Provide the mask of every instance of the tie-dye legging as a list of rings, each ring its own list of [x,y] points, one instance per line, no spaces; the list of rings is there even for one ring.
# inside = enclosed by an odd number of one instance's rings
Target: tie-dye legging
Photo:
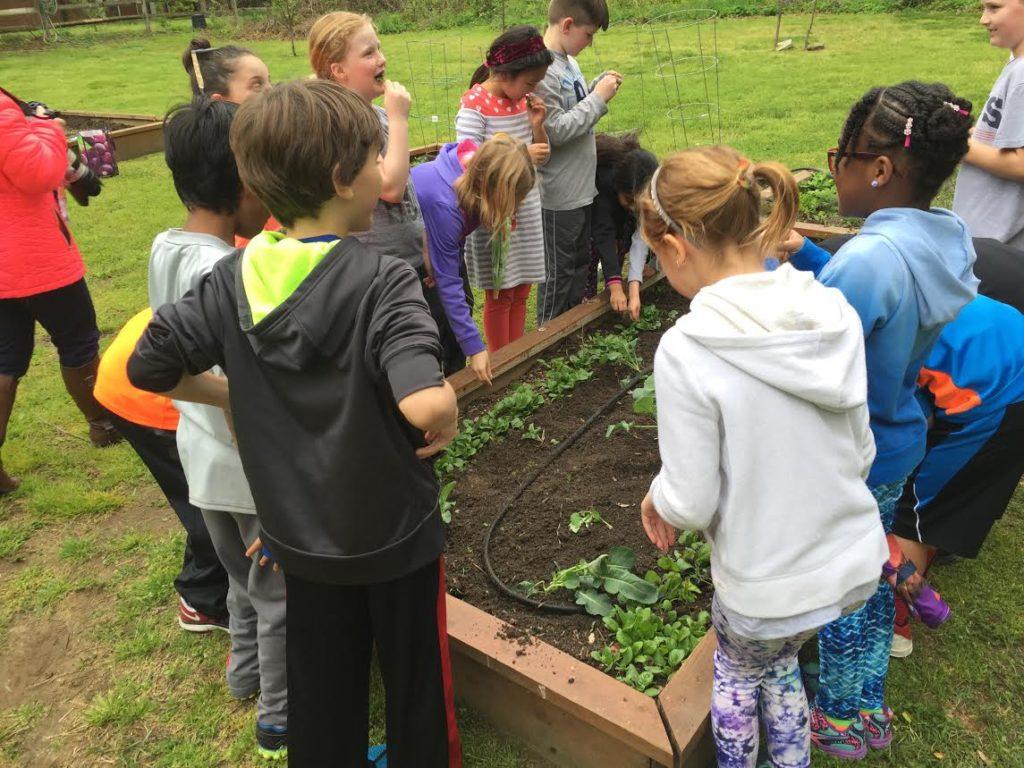
[[[829,624],[819,632],[820,680],[817,704],[825,714],[834,719],[856,719],[861,710],[878,710],[884,705],[884,685],[888,670],[894,619],[894,593],[887,581],[881,581],[876,592],[861,609]],[[872,492],[878,504],[884,529],[888,534],[892,529],[896,504],[903,491],[904,481],[873,487]]]
[[[735,635],[718,605],[713,603],[712,619],[718,638],[718,648],[715,653],[712,695],[712,726],[720,768],[754,768],[758,757],[759,733],[758,706],[764,724],[771,758],[776,768],[807,768],[810,764],[810,751],[808,705],[802,682],[797,656],[800,647],[815,634],[813,630],[796,636],[772,640],[758,640]]]

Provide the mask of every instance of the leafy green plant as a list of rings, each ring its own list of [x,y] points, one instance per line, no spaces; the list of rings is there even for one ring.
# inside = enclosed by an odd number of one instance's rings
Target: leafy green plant
[[[615,432],[620,431],[628,433],[636,426],[634,422],[624,420],[608,425],[605,434],[606,439],[611,437]]]
[[[662,326],[661,314],[658,308],[653,304],[646,304],[641,310],[639,318],[633,323],[633,327],[641,331],[654,331],[659,330]]]
[[[619,546],[589,562],[581,559],[576,565],[555,572],[542,590],[548,593],[561,588],[575,593],[575,602],[592,615],[608,615],[614,607],[613,597],[623,604],[651,605],[658,600],[658,588],[633,573],[635,554],[630,548]]]
[[[543,385],[545,391],[550,398],[555,399],[573,390],[578,384],[591,378],[593,374],[589,367],[576,366],[561,356],[548,361],[542,361],[542,365],[547,369]]]
[[[450,481],[441,488],[438,501],[442,520],[445,524],[449,524],[452,518],[452,514],[455,509],[455,503],[450,497],[456,485],[456,481]]]
[[[649,607],[641,606],[629,607],[615,606],[603,619],[604,626],[614,635],[614,641],[591,655],[607,673],[614,674],[617,679],[650,696],[657,696],[662,686],[655,682],[669,678],[693,651],[707,631],[711,619],[704,610],[695,616],[681,615],[673,609],[660,613]]]
[[[539,427],[532,423],[531,423],[523,429],[521,437],[524,440],[533,440],[537,442],[542,442],[544,438],[544,431]]]
[[[604,524],[609,530],[614,527],[605,520],[597,510],[593,509],[588,509],[572,513],[570,517],[569,528],[572,533],[577,533],[583,528],[589,529],[593,524],[598,523]]]
[[[657,412],[656,407],[656,396],[653,374],[646,378],[642,386],[638,387],[631,392],[633,400],[633,410],[635,414],[649,415],[656,417]]]

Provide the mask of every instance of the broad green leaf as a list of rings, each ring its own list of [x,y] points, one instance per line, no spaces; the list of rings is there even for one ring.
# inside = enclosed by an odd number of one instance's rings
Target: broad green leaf
[[[576,592],[576,603],[584,607],[588,614],[598,616],[608,616],[612,611],[614,606],[609,596],[592,589],[582,589]]]

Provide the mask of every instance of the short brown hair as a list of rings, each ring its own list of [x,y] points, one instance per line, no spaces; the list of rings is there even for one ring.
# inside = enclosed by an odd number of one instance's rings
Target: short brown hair
[[[513,216],[536,182],[536,171],[525,144],[503,133],[498,133],[492,138],[482,143],[468,163],[462,176],[457,179],[454,186],[460,208],[478,218],[482,228],[497,232],[505,221]]]
[[[331,65],[343,59],[347,53],[350,41],[353,35],[367,25],[374,27],[370,16],[344,11],[338,11],[325,14],[316,20],[310,29],[308,37],[308,53],[311,66],[316,76],[322,79],[332,79]]]
[[[752,163],[730,146],[714,146],[688,149],[668,157],[660,167],[642,197],[638,198],[643,237],[650,243],[657,241],[670,231],[702,246],[713,248],[729,245],[757,247],[767,256],[783,241],[795,222],[799,206],[798,187],[792,174],[781,164],[773,162]],[[773,192],[773,205],[770,214],[761,221],[761,184]],[[657,205],[650,192],[656,183]]]
[[[242,181],[283,225],[290,226],[298,219],[316,216],[325,202],[335,196],[334,182],[350,185],[364,166],[373,149],[379,150],[382,136],[380,123],[372,108],[358,95],[338,84],[322,80],[299,80],[276,86],[250,98],[238,109],[231,128],[230,142]]]
[[[609,25],[609,13],[606,0],[551,0],[548,11],[548,22],[554,26],[566,18],[572,18],[575,23],[592,25],[603,30],[607,30]]]

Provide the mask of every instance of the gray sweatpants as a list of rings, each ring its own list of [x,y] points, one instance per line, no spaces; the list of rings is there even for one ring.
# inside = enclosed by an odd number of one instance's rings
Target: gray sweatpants
[[[258,723],[287,727],[286,622],[285,584],[283,573],[274,571],[271,565],[258,566],[259,554],[250,560],[244,552],[260,532],[257,515],[210,510],[202,510],[203,517],[220,560],[228,574],[229,582],[227,601],[230,622],[231,652],[226,672],[227,683],[232,696],[245,699],[259,691],[257,710]]]
[[[545,281],[538,286],[537,301],[537,324],[541,327],[552,319],[582,302],[587,285],[591,258],[591,205],[582,208],[564,211],[542,210],[544,234],[545,262]]]

